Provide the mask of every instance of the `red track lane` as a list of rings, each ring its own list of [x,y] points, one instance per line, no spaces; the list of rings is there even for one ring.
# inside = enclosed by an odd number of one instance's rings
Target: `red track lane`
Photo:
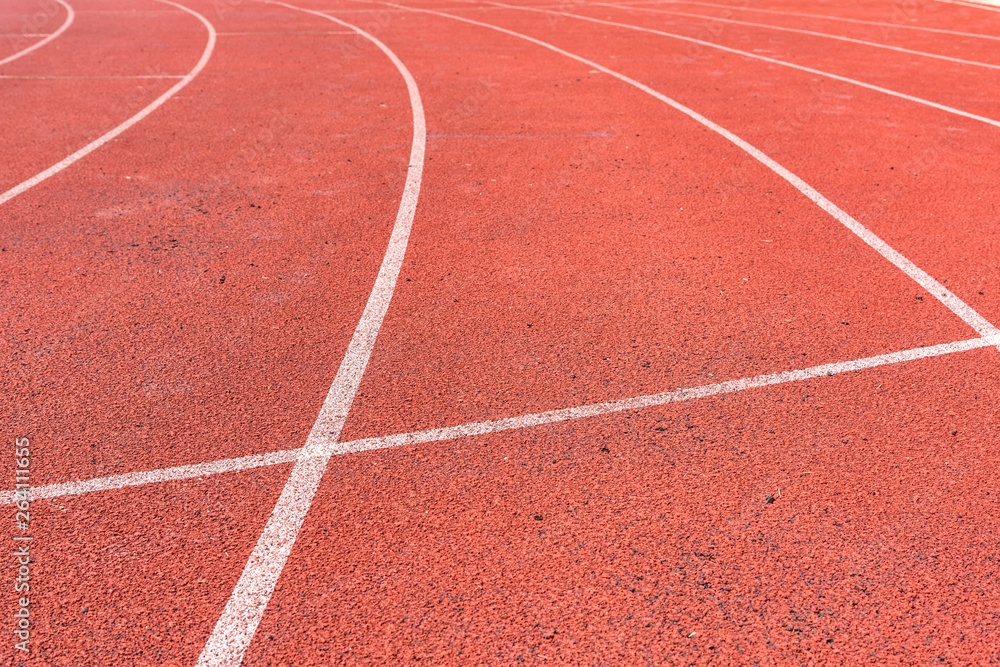
[[[667,38],[560,17],[540,23],[536,12],[491,12],[488,20],[543,38],[637,78],[735,132],[806,180],[905,255],[940,280],[990,320],[1000,322],[1000,237],[993,221],[1000,207],[1000,197],[991,184],[997,180],[997,164],[989,157],[1000,150],[1000,130],[873,91],[726,54],[705,52],[699,60],[679,65],[672,60],[683,48]]]
[[[888,25],[870,25],[804,16],[794,16],[725,8],[678,2],[658,5],[650,3],[636,6],[651,10],[675,11],[831,34],[948,56],[995,63],[1000,42],[1000,27],[982,26],[975,23],[953,23],[951,28],[930,26],[925,27],[974,33],[983,32],[997,36],[997,39],[957,36]],[[694,20],[702,26],[703,38],[709,41],[721,32],[741,30],[743,26],[719,23],[710,19]],[[883,23],[922,27],[919,22],[891,20],[891,16],[880,19],[876,16],[866,19]],[[630,15],[644,13],[656,17],[654,12],[629,11]],[[844,14],[842,9],[829,11],[831,15]],[[804,13],[820,13],[805,6]],[[928,2],[919,5],[921,9],[936,3]],[[581,2],[578,6],[588,6],[590,2]],[[576,11],[570,6],[566,11]]]
[[[897,24],[960,30],[967,32],[988,32],[994,34],[1000,33],[1000,16],[989,10],[929,0],[910,3],[879,0],[845,3],[834,0],[804,3],[799,0],[782,0],[765,3],[721,0],[716,3],[731,6],[733,11],[742,15],[775,16],[771,14],[752,12],[754,8],[766,9],[808,14],[831,15],[840,17]],[[643,3],[644,6],[701,6],[681,1],[660,3],[656,2]],[[717,0],[707,0],[715,4]]]
[[[737,397],[735,410],[721,401],[648,415],[552,428],[552,444],[535,430],[479,443],[449,443],[335,460],[245,664],[364,662],[546,659],[597,663],[664,660],[745,662],[745,657],[794,660],[806,651],[857,658],[898,653],[910,664],[941,656],[960,663],[992,655],[990,609],[997,596],[977,526],[956,522],[959,515],[985,520],[996,503],[980,494],[995,463],[990,445],[993,415],[970,406],[991,405],[995,351],[852,379],[817,395],[814,385],[779,390],[764,405],[750,397]],[[468,141],[465,152],[473,170],[444,189],[461,244],[437,250],[446,233],[425,233],[439,241],[433,249],[416,236],[405,272],[424,298],[410,300],[406,284],[399,292],[349,424],[392,430],[394,414],[432,413],[436,419],[469,419],[472,392],[462,392],[462,368],[478,385],[504,385],[503,409],[567,392],[568,381],[544,383],[553,344],[509,335],[521,313],[487,319],[481,311],[528,303],[540,336],[585,328],[546,325],[596,299],[597,285],[562,292],[549,287],[560,250],[577,269],[595,264],[613,277],[613,250],[607,247],[573,256],[564,247],[586,231],[568,226],[569,202],[555,194],[586,176],[542,173],[542,165],[576,165],[564,142],[546,152],[505,146],[502,158]],[[441,25],[438,39],[461,53],[460,77],[493,88],[529,84],[528,91],[476,100],[461,81],[448,81],[445,91],[473,101],[479,115],[459,121],[440,134],[550,133],[588,107],[586,86],[571,87],[571,109],[559,109],[558,93],[531,96],[546,75],[575,67],[552,64],[549,54],[518,53],[535,75],[519,70],[517,56],[486,76],[474,65],[490,36],[470,31],[467,46]],[[493,187],[508,194],[538,180],[544,185],[528,210],[499,210],[485,182],[503,160],[505,181]],[[513,365],[536,362],[520,384],[487,363],[477,366],[464,355],[486,356],[501,348]],[[391,26],[378,35],[398,51],[420,81],[428,79],[419,53]],[[645,445],[627,449],[612,480],[600,474],[595,460],[634,438]],[[505,266],[531,269],[490,283],[500,261],[481,269],[495,243]],[[468,165],[437,159],[426,174],[436,184]],[[931,450],[931,467],[901,476],[893,466]],[[874,259],[864,272],[882,296],[896,293]],[[656,454],[641,434],[661,431],[673,435],[670,454]],[[415,17],[400,30],[421,35],[421,50],[433,50],[432,30]],[[653,260],[620,241],[626,230],[613,226],[619,252],[645,267]],[[765,497],[783,487],[787,508],[768,518]],[[927,323],[927,316],[899,307],[899,323],[911,327]],[[492,212],[488,238],[464,208]],[[441,92],[425,89],[432,136]],[[290,641],[284,628],[303,618],[319,619]],[[678,481],[661,472],[687,446]],[[409,386],[422,386],[424,395],[379,404]],[[905,389],[960,378],[929,396]],[[426,189],[422,203],[424,219],[435,219],[433,189]],[[834,326],[815,327],[813,345],[829,344]],[[514,105],[542,98],[546,111],[525,114]],[[630,308],[619,286],[619,310],[642,317],[652,307]],[[875,327],[857,337],[868,342],[891,340]],[[646,325],[641,349],[655,348],[658,336]],[[791,238],[824,235],[806,222]],[[891,386],[888,403],[870,399],[884,384]],[[934,610],[910,611],[924,598],[939,601]],[[971,434],[969,449],[954,446],[958,432]],[[632,119],[651,114],[629,99]],[[560,209],[560,230],[542,224]],[[456,278],[461,266],[478,269],[473,278]],[[457,333],[477,330],[474,345],[466,344]],[[619,200],[624,211],[636,213],[636,199]],[[554,347],[564,353],[574,345],[563,336]],[[620,392],[624,373],[605,378]],[[437,391],[453,394],[428,409]],[[528,175],[519,180],[510,165],[521,164]],[[691,436],[710,416],[713,429]],[[615,176],[605,174],[601,182],[614,192]],[[438,354],[423,360],[417,351],[425,346]],[[501,108],[513,123],[489,117]],[[962,646],[962,628],[977,638]],[[769,340],[751,333],[747,346]],[[698,182],[697,163],[684,169]],[[912,307],[913,289],[899,288]],[[956,554],[940,566],[941,551]],[[869,533],[888,535],[873,545]],[[894,626],[916,615],[910,628]],[[607,329],[592,337],[609,341]]]
[[[121,76],[157,74],[185,74],[198,58],[205,43],[205,29],[193,16],[177,8],[154,0],[138,0],[123,11],[121,3],[114,0],[73,0],[77,19],[61,37],[45,47],[3,67],[5,75],[80,76]]]
[[[22,0],[6,3],[0,9],[0,31],[5,35],[16,33],[23,27],[30,27],[30,32],[35,33],[44,32],[44,25],[37,27],[31,24],[31,17],[32,13],[41,9],[40,4],[35,0]],[[48,27],[53,29],[58,26],[58,22]],[[51,21],[57,21],[58,17],[52,17]]]
[[[550,664],[979,664],[993,664],[1000,588],[995,575],[998,498],[993,479],[999,461],[996,444],[996,350],[637,413],[455,442],[382,451],[334,459],[244,664]]]
[[[952,58],[962,58],[989,63],[996,61],[996,45],[1000,40],[1000,35],[974,32],[948,31],[938,28],[929,29],[910,23],[902,25],[844,22],[829,18],[749,13],[714,7],[683,4],[636,6],[615,5],[598,0],[582,2],[567,7],[566,11],[585,9],[660,18],[669,22],[682,21],[684,25],[694,24],[709,42],[729,32],[739,35],[743,30],[760,30],[777,34],[794,35],[793,31],[817,33],[810,36],[820,41],[841,37],[845,39],[863,40],[892,47],[906,48]],[[794,53],[802,52],[797,46]],[[519,7],[523,3],[511,3]]]
[[[993,85],[1000,71],[920,56],[889,51],[871,46],[848,43],[811,36],[752,27],[721,24],[716,34],[707,31],[703,22],[696,19],[618,10],[598,7],[573,9],[570,13],[672,33],[838,75],[886,88],[989,118],[1000,122],[1000,103],[992,93]],[[662,36],[673,43],[678,55],[664,65],[676,67],[689,60],[701,60],[713,48]],[[985,63],[1000,66],[1000,48],[994,48],[993,54],[983,59]],[[762,67],[782,68],[761,62]]]
[[[5,121],[0,128],[0,143],[7,158],[0,167],[0,191],[5,191],[46,169],[123,122],[173,85],[195,65],[206,44],[206,30],[192,15],[153,1],[138,3],[143,11],[109,14],[89,11],[109,4],[86,0],[78,5],[78,17],[69,30],[56,41],[0,69],[4,76],[21,77],[0,79],[0,92]],[[73,119],[67,119],[67,110],[73,110]]]
[[[597,663],[663,660],[664,655],[695,662],[719,658],[742,663],[742,656],[792,660],[808,651],[859,659],[872,653],[919,663],[938,656],[960,663],[992,655],[990,608],[998,595],[977,525],[958,522],[959,515],[987,521],[996,501],[980,494],[995,463],[992,446],[993,413],[971,407],[992,405],[995,350],[837,381],[782,389],[762,399],[749,395],[648,414],[542,429],[476,442],[432,445],[334,460],[245,664],[488,660],[545,659]],[[402,338],[427,392],[455,389],[457,377],[438,375],[464,363],[457,351],[422,360],[420,347],[460,347],[459,332],[477,331],[475,353],[501,346],[508,356],[545,353],[542,342],[490,337],[514,318],[470,316],[453,325],[471,292],[454,286],[463,267],[477,267],[462,246],[499,244],[509,266],[527,265],[533,273],[496,285],[488,269],[463,282],[483,286],[475,305],[531,302],[543,336],[547,322],[595,297],[597,286],[570,291],[546,309],[549,255],[584,230],[544,227],[546,202],[566,213],[566,174],[545,175],[542,165],[574,163],[556,147],[529,151],[504,145],[505,192],[514,192],[511,164],[518,164],[546,189],[529,199],[534,208],[493,212],[489,243],[464,210],[496,211],[478,174],[445,182],[449,217],[437,215],[433,187],[425,190],[405,278],[419,285],[401,286],[351,421],[385,426],[386,413],[423,411],[428,398],[372,407],[368,396],[387,397],[409,381],[402,352],[388,361],[380,353]],[[469,100],[437,134],[566,133],[565,120],[588,109],[586,87],[573,88],[571,108],[559,110],[559,93],[531,94],[562,69],[545,54],[514,52],[505,67],[482,73],[483,63],[513,41],[471,31],[458,41],[448,27],[415,17],[379,32],[421,80],[440,81],[424,91],[429,119],[449,115],[441,96]],[[541,402],[567,385],[536,380],[502,396],[506,410],[528,397]],[[438,183],[470,163],[441,161],[447,147],[429,151],[428,183]],[[571,257],[577,271],[594,264],[613,277],[609,247]],[[468,80],[494,89],[515,88],[501,103],[491,91],[470,96]],[[468,141],[460,155],[489,165],[491,156]],[[467,418],[460,396],[434,414]],[[897,317],[911,329],[929,318],[901,308]],[[496,369],[483,364],[476,381],[504,383]],[[639,266],[653,260],[637,253],[638,245],[617,244]],[[448,63],[434,46],[446,40],[461,59]],[[830,344],[830,329],[813,328],[814,345]],[[615,472],[601,475],[600,457],[618,457]],[[631,118],[645,118],[642,101],[626,101]],[[890,275],[878,275],[879,295],[893,294]],[[899,471],[899,463],[929,454],[929,462]],[[546,112],[520,113],[521,103],[544,103]],[[448,229],[465,242],[439,249]],[[913,612],[913,604],[937,599],[937,608]],[[407,48],[406,35],[420,34],[420,50]],[[544,359],[530,376],[543,377],[552,360]],[[866,341],[886,341],[880,331],[861,333]],[[290,638],[287,628],[305,619],[309,624]],[[490,117],[501,109],[517,124]],[[784,489],[773,508],[764,498]],[[961,646],[962,628],[977,638]],[[533,74],[518,68],[519,60],[531,62]],[[447,228],[420,227],[440,218]],[[515,255],[515,246],[543,245]],[[608,379],[621,391],[620,374]],[[748,335],[749,346],[767,338]],[[895,627],[915,615],[913,626]]]
[[[53,76],[97,76],[182,75],[189,71],[200,55],[205,43],[205,29],[193,16],[177,8],[154,0],[138,0],[123,10],[121,3],[114,0],[73,0],[77,17],[66,33],[49,45],[3,67],[4,75]]]
[[[458,42],[454,28],[436,17],[417,16],[386,29],[385,36],[420,80],[433,82],[426,95],[431,146],[425,187],[401,284],[343,435],[345,440],[524,414],[813,365],[967,337],[971,333],[962,322],[926,298],[922,290],[814,205],[735,147],[640,91],[517,39],[470,27]],[[529,139],[436,138],[432,135],[563,135],[588,132],[614,134],[610,137]],[[452,63],[441,62],[445,44],[462,55]],[[420,48],[407,47],[409,33],[421,34]],[[639,39],[634,49],[656,48]]]
[[[875,369],[500,434],[333,457],[245,660],[245,665],[406,664],[991,664],[997,661],[997,581],[998,352],[987,348]],[[729,142],[634,87],[521,39],[444,18],[354,2],[330,11],[383,39],[413,73],[425,108],[428,136],[424,179],[403,271],[340,441],[622,398],[970,338],[968,326],[805,197]],[[1,207],[2,378],[0,416],[12,437],[31,437],[33,486],[302,447],[376,279],[403,188],[412,130],[407,90],[392,62],[369,43],[316,16],[245,0],[184,0],[220,31],[206,69],[179,95],[109,144]],[[467,8],[448,11],[536,36],[644,82],[740,135],[829,197],[994,323],[1000,323],[1000,233],[997,229],[1000,130],[848,85],[707,50],[684,62],[686,47],[667,38],[526,11]],[[193,664],[206,643],[290,472],[289,465],[32,502],[33,652],[25,665]],[[204,45],[204,28],[177,12],[151,14],[148,0],[89,0],[61,44],[117,72],[169,61],[186,73]],[[132,89],[60,85],[32,98],[17,87],[15,121],[27,127],[32,103],[51,130],[19,148],[11,170],[29,171],[61,142],[108,129],[110,103]],[[753,30],[744,33],[854,76],[867,76],[868,49]],[[977,10],[920,3],[917,23],[970,31],[1000,26]],[[895,4],[777,1],[766,6],[886,21]],[[84,63],[51,45],[17,66],[82,71]],[[932,64],[926,75],[951,76],[954,92],[985,75]],[[609,9],[617,20],[654,26],[665,19]],[[891,70],[911,57],[885,52],[878,60]],[[99,46],[72,45],[77,27]],[[5,584],[0,604],[15,609],[14,592]],[[15,463],[7,456],[0,470],[12,483]]]
[[[265,47],[256,37],[224,37],[206,70],[183,93],[113,143],[6,205],[3,216],[17,233],[7,238],[1,258],[9,318],[5,354],[11,367],[0,409],[5,422],[45,444],[36,464],[36,483],[81,479],[301,446],[344,352],[379,265],[401,192],[409,146],[408,105],[394,69],[344,35],[313,35]],[[268,26],[272,9],[261,7],[258,24]],[[301,63],[322,54],[311,67]]]
[[[216,609],[224,602],[276,498],[289,466],[277,466],[247,474],[230,474],[106,493],[33,501],[34,526],[31,615],[35,621],[32,665],[191,665],[215,622]],[[6,644],[0,654],[3,664],[18,665],[19,653]],[[1,599],[5,610],[17,608],[13,592],[5,586]]]

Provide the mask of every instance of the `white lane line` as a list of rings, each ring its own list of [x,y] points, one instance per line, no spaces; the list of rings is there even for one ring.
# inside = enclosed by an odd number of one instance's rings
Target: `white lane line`
[[[780,372],[668,392],[514,417],[396,435],[366,439],[343,443],[329,443],[330,451],[335,454],[344,454],[487,434],[652,407],[791,382],[828,376],[992,346],[1000,344],[1000,335],[996,335],[875,356],[850,361],[825,364],[804,369]]]
[[[216,29],[205,17],[193,10],[170,0],[156,0],[159,2],[173,6],[195,17],[204,25],[208,32],[208,40],[200,58],[192,70],[169,89],[140,111],[113,129],[59,162],[31,178],[0,194],[0,205],[65,169],[90,153],[106,144],[148,116],[187,85],[202,71],[212,54],[216,43]]]
[[[654,97],[720,135],[763,164],[837,220],[868,245],[920,285],[982,336],[992,336],[1000,333],[997,328],[937,281],[800,178],[748,142],[693,110],[640,82],[588,59],[571,53],[544,41],[494,25],[437,11],[411,7],[413,11],[431,14],[490,29],[528,41],[610,75]],[[386,3],[391,6],[403,7],[395,3]],[[490,2],[499,6],[503,3]],[[516,9],[521,8],[504,5]]]
[[[226,606],[197,662],[199,666],[239,665],[250,644],[299,532],[330,458],[325,445],[337,440],[362,379],[363,374],[391,299],[408,243],[420,189],[426,141],[426,128],[424,112],[416,82],[402,61],[380,40],[359,28],[327,14],[279,2],[269,3],[319,16],[353,30],[379,48],[395,66],[406,83],[413,116],[413,136],[407,176],[398,213],[383,261],[368,301],[339,369],[299,458],[245,567]]]
[[[1000,337],[973,339],[913,349],[865,358],[764,375],[650,395],[508,418],[332,444],[326,448],[333,455],[338,455],[481,435],[646,408],[803,380],[823,377],[967,351],[1000,344]],[[296,449],[152,471],[146,471],[82,481],[49,485],[30,489],[31,499],[47,498],[111,490],[154,483],[189,479],[229,472],[235,472],[296,461],[303,451]],[[14,491],[0,492],[0,505],[14,503]]]
[[[833,34],[788,27],[772,25],[677,11],[642,7],[625,7],[603,2],[594,2],[592,5],[630,11],[637,11],[694,18],[729,24],[747,26],[819,37],[883,49],[961,64],[1000,70],[1000,64],[993,64],[953,57],[863,40]]]
[[[0,60],[0,66],[4,65],[24,56],[57,38],[72,24],[75,18],[75,14],[73,9],[68,3],[63,0],[55,0],[66,9],[67,16],[63,24],[56,30],[38,42],[12,55]],[[25,36],[34,36],[32,35],[22,35]]]
[[[743,6],[704,2],[689,0],[682,0],[682,4],[721,8],[728,10],[736,10],[806,18],[812,18],[853,23],[858,24],[943,34],[992,40],[1000,40],[1000,36],[978,33],[973,33],[936,28],[908,25],[897,23],[873,21],[827,15],[804,13],[780,10],[757,8]],[[650,4],[658,5],[665,4],[657,0]],[[674,7],[678,2],[672,1],[667,3]]]
[[[294,462],[297,458],[300,450],[281,451],[205,463],[180,466],[157,470],[117,475],[83,481],[61,483],[32,488],[30,492],[31,499],[78,495],[95,492],[114,490],[132,486],[197,478],[223,473]],[[0,504],[10,504],[14,502],[14,491],[3,491],[0,495]]]
[[[694,38],[649,28],[594,18],[573,13],[523,6],[517,6],[496,2],[490,2],[487,4],[523,11],[531,11],[564,16],[594,23],[654,34],[680,40],[758,60],[786,67],[851,84],[930,107],[945,112],[978,121],[995,127],[1000,128],[1000,121],[968,112],[922,98],[910,95],[858,80],[824,71],[729,47]],[[449,17],[455,15],[441,14]]]

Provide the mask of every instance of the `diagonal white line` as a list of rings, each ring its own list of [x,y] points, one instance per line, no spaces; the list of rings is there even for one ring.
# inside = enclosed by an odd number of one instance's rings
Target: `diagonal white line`
[[[329,450],[336,455],[493,433],[646,408],[791,382],[829,376],[881,366],[976,349],[1000,344],[1000,335],[996,335],[875,356],[849,361],[826,364],[802,369],[762,375],[719,383],[679,389],[675,391],[618,400],[457,426],[341,443],[328,443]]]
[[[83,481],[61,483],[32,488],[29,493],[31,500],[112,490],[133,486],[162,482],[190,479],[212,475],[292,462],[296,460],[300,450],[281,451],[205,463],[180,466],[163,469],[111,476]],[[5,491],[0,494],[0,504],[9,504],[14,502],[14,491]]]
[[[531,11],[568,17],[599,24],[654,34],[692,43],[722,51],[790,68],[861,87],[983,123],[1000,128],[1000,121],[968,112],[922,98],[836,74],[757,54],[674,33],[566,12],[525,6],[516,6],[498,2],[487,2],[495,6],[524,11]],[[460,20],[466,20],[449,14],[414,8],[410,8],[416,11],[428,12]],[[497,30],[503,29],[493,26]]]
[[[593,6],[607,7],[621,10],[643,12],[702,19],[715,22],[754,27],[819,37],[878,48],[914,55],[956,63],[994,69],[1000,69],[1000,65],[948,56],[905,48],[886,44],[815,31],[732,19],[670,10],[641,7],[626,7],[603,2],[592,2]]]
[[[1000,337],[973,339],[906,350],[882,355],[688,388],[668,392],[514,417],[331,444],[328,448],[331,455],[339,455],[482,435],[651,407],[751,389],[835,375],[967,351],[1000,344]],[[76,495],[155,483],[196,478],[215,474],[245,470],[296,461],[303,451],[296,449],[158,470],[132,473],[77,482],[62,483],[33,488],[30,492],[31,499]],[[14,503],[14,491],[0,492],[0,504]]]
[[[201,56],[193,69],[173,86],[137,113],[113,129],[54,165],[0,195],[0,205],[58,173],[92,152],[106,144],[145,118],[181,90],[202,71],[212,54],[216,41],[216,31],[213,25],[202,15],[171,0],[156,0],[158,1],[173,6],[194,16],[204,25],[208,32],[208,40]]]
[[[341,365],[304,447],[228,602],[197,662],[199,666],[240,665],[253,637],[296,539],[324,473],[331,454],[324,452],[324,443],[337,440],[360,383],[392,296],[407,246],[420,190],[426,140],[425,117],[417,85],[410,72],[396,55],[377,38],[355,26],[323,13],[279,2],[268,2],[319,16],[353,30],[376,46],[392,61],[406,83],[413,115],[413,136],[408,170],[398,214],[381,267],[366,306]]]
[[[63,24],[56,30],[38,42],[20,51],[0,60],[0,66],[4,65],[24,56],[59,37],[62,33],[66,31],[73,22],[75,18],[75,13],[71,6],[63,0],[55,0],[67,10],[67,16]]]

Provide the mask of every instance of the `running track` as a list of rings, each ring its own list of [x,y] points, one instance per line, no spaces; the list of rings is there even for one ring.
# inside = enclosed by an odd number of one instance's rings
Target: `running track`
[[[14,649],[16,559],[4,561],[5,665],[541,664],[998,664],[998,372],[1000,365],[1000,165],[1000,11],[965,1],[563,3],[312,0],[12,0],[1,9],[0,266],[4,315],[2,400],[9,537],[31,536],[30,654]],[[30,442],[31,517],[24,531],[14,522],[15,437]]]

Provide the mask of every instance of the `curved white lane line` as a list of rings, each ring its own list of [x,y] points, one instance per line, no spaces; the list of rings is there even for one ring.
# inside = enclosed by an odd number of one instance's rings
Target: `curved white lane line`
[[[807,18],[812,18],[899,29],[922,31],[927,32],[1000,41],[1000,36],[978,33],[973,33],[936,28],[907,25],[896,23],[872,21],[827,15],[805,13],[730,5],[689,0],[682,0],[682,4],[687,4],[720,8],[728,10],[737,10]],[[678,3],[670,2],[671,6]],[[658,2],[654,4],[663,4]]]
[[[603,72],[641,90],[686,115],[702,125],[723,137],[760,162],[837,220],[868,245],[915,281],[982,336],[987,337],[1000,335],[1000,330],[937,281],[804,181],[761,151],[738,136],[695,111],[636,80],[583,57],[569,52],[544,41],[494,25],[433,10],[409,7],[413,11],[435,15],[493,30],[525,40]],[[395,3],[383,2],[389,6],[404,7]],[[503,3],[490,2],[496,6]]]
[[[202,55],[193,69],[173,86],[140,111],[113,129],[59,162],[31,178],[0,194],[0,204],[4,203],[63,170],[95,150],[103,146],[145,118],[172,97],[194,79],[204,68],[211,56],[216,43],[217,35],[215,28],[206,18],[197,12],[171,0],[156,0],[175,7],[197,18],[204,25],[208,32],[208,40]]]
[[[63,0],[55,0],[66,9],[67,13],[66,21],[55,31],[36,43],[12,55],[0,60],[0,66],[7,64],[41,47],[59,37],[73,22],[75,18],[75,13],[71,6]]]
[[[413,136],[409,164],[400,207],[384,258],[367,304],[343,360],[314,425],[287,482],[226,606],[197,662],[199,666],[239,665],[252,640],[305,518],[331,455],[328,444],[337,440],[362,379],[363,374],[391,299],[407,246],[420,190],[426,140],[424,112],[416,82],[401,60],[382,42],[362,29],[321,12],[301,8],[281,2],[267,2],[319,16],[351,29],[379,48],[393,63],[406,83],[413,116]]]
[[[634,410],[786,383],[824,377],[962,352],[1000,344],[1000,338],[975,338],[967,340],[912,349],[871,357],[681,389],[674,391],[513,417],[357,440],[337,444],[333,453],[338,455],[469,437]],[[171,481],[184,480],[295,462],[303,451],[296,449],[149,471],[138,472],[74,482],[57,483],[30,489],[30,500],[77,495]],[[16,500],[15,491],[2,491],[0,495],[0,505],[11,504]]]
[[[594,2],[592,5],[630,11],[635,11],[703,19],[716,22],[753,27],[820,37],[878,48],[961,64],[1000,70],[1000,65],[964,59],[915,50],[838,35],[795,28],[750,22],[670,10],[639,7],[625,7],[603,2]]]
[[[827,78],[840,81],[934,108],[949,113],[981,122],[995,127],[1000,128],[1000,121],[968,112],[932,101],[824,71],[733,48],[694,38],[649,28],[599,19],[572,13],[532,7],[508,5],[500,2],[488,2],[487,4],[523,11],[531,11],[568,17],[604,25],[649,33],[676,39],[766,62],[806,72]]]

